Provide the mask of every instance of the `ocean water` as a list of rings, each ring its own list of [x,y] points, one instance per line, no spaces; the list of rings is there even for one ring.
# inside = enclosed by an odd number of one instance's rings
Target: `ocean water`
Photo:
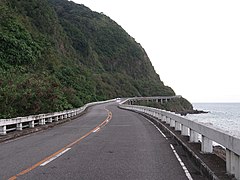
[[[185,117],[189,118],[191,120],[199,122],[204,124],[207,126],[213,127],[218,129],[224,131],[229,134],[240,138],[240,103],[193,103],[194,109],[200,110],[209,111],[209,113],[203,114],[190,114]]]

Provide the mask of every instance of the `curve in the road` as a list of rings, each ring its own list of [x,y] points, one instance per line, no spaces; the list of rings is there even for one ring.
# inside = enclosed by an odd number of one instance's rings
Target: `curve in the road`
[[[88,132],[84,135],[78,139],[64,147],[51,155],[40,161],[32,166],[9,178],[9,180],[13,180],[17,179],[17,177],[21,176],[31,171],[40,166],[44,166],[49,163],[53,160],[60,156],[66,152],[71,149],[71,147],[78,143],[91,134],[97,132],[102,128],[109,123],[112,118],[112,112],[105,108],[103,108],[107,111],[108,115],[106,119],[100,124],[93,129]]]
[[[151,123],[143,116],[137,113],[117,108],[120,102],[116,102],[93,106],[87,110],[87,112],[74,120],[45,131],[26,136],[15,141],[10,141],[0,144],[0,179],[16,179],[27,180],[32,179],[36,180],[49,179],[66,179],[77,180],[82,179],[93,180],[97,179],[112,180],[120,180],[124,179],[139,180],[139,179],[164,180],[168,179],[189,180],[190,172],[193,179],[202,180],[202,176],[196,175],[197,171],[189,163],[184,156],[183,152],[179,151],[179,147],[167,133],[161,131],[157,126]],[[176,159],[178,155],[182,160]],[[185,164],[185,167],[179,164]]]

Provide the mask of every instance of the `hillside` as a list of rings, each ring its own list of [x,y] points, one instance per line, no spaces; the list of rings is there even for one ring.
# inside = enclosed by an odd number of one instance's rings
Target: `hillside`
[[[0,118],[5,118],[56,111],[77,107],[81,106],[87,102],[107,99],[118,97],[141,96],[170,95],[175,95],[174,91],[169,87],[165,86],[156,73],[144,49],[115,22],[105,15],[92,11],[83,5],[79,5],[66,0],[0,0],[0,103]]]

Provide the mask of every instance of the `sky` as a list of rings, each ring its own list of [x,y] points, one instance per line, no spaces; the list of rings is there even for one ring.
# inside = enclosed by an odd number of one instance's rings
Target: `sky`
[[[145,49],[156,71],[165,85],[172,87],[177,95],[181,95],[193,103],[198,102],[240,102],[240,5],[240,0],[234,0],[229,1],[225,0],[180,0],[123,0],[119,1],[107,0],[72,0],[79,4],[83,4],[88,7],[93,11],[102,12],[118,23],[124,29]]]

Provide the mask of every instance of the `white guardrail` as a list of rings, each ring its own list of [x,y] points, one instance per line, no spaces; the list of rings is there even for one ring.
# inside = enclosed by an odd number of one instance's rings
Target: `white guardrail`
[[[148,101],[146,102],[152,101],[157,102],[162,104],[171,100],[172,99],[180,98],[183,96],[179,95],[175,95],[177,96],[163,96],[147,97],[137,97],[129,98],[126,100],[124,102],[130,105],[134,104],[135,102],[142,101]]]
[[[68,110],[60,112],[48,113],[46,114],[32,115],[24,117],[20,117],[9,119],[0,119],[0,135],[5,135],[10,131],[17,130],[21,131],[22,129],[27,127],[34,128],[36,124],[37,125],[43,125],[47,123],[52,123],[53,121],[57,121],[72,117],[77,115],[81,113],[87,109],[85,108],[87,108],[94,105],[110,102],[116,101],[116,99],[111,99],[113,100],[102,101],[89,103],[80,108]]]
[[[170,127],[174,127],[176,131],[181,131],[181,135],[190,136],[190,142],[199,142],[199,133],[201,136],[201,151],[204,153],[213,153],[213,148],[212,141],[218,143],[226,148],[226,167],[227,173],[234,175],[236,179],[240,180],[240,138],[235,137],[225,132],[213,127],[209,127],[205,125],[198,122],[193,121],[171,112],[155,108],[147,107],[145,106],[129,105],[128,99],[121,103],[120,107],[124,109],[131,110],[144,113],[152,116],[170,125]],[[134,98],[129,99],[132,101]]]

